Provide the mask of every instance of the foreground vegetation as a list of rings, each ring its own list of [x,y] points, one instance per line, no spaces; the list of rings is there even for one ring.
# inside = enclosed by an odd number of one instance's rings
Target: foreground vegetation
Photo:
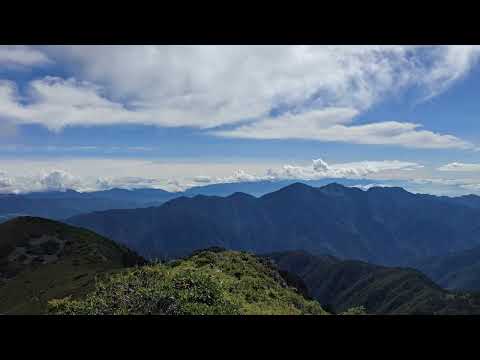
[[[65,298],[49,301],[49,314],[106,314],[171,314],[175,315],[254,314],[316,314],[320,315],[327,314],[318,302],[306,299],[294,288],[289,285],[269,261],[246,253],[216,249],[197,252],[187,258],[163,264],[156,264],[127,269],[97,283],[94,290],[82,299]]]

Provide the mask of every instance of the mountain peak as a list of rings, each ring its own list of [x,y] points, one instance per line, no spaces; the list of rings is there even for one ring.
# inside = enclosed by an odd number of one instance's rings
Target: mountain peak
[[[228,196],[229,199],[255,199],[255,197],[249,194],[242,192],[236,192]]]
[[[324,186],[320,187],[320,189],[338,191],[342,191],[347,189],[347,187],[341,184],[336,182],[333,182]]]
[[[399,193],[408,194],[412,194],[409,192],[401,187],[379,186],[375,186],[368,189],[367,192],[381,192],[385,193],[385,192],[390,193],[394,193],[401,194]]]
[[[296,182],[294,183],[293,183],[284,187],[283,189],[298,190],[309,190],[314,189],[314,188],[301,182]]]

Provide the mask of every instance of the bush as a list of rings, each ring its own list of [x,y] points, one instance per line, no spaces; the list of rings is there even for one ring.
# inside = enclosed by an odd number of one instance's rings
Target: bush
[[[54,314],[77,315],[100,315],[145,314],[168,314],[177,315],[200,314],[204,315],[213,314],[234,314],[238,313],[237,307],[225,299],[219,285],[209,277],[203,274],[191,271],[169,272],[162,265],[147,266],[111,276],[107,281],[97,283],[95,290],[83,300],[73,300],[69,298],[58,300],[49,301],[49,313]]]
[[[276,269],[264,265],[254,256],[244,253],[229,251],[212,251],[201,251],[187,258],[163,264],[148,265],[125,270],[111,276],[105,281],[97,283],[94,291],[81,300],[68,298],[49,302],[49,314],[154,314],[177,315],[209,315],[220,314],[224,315],[245,314],[326,314],[318,302],[305,299],[292,288],[286,285]]]
[[[365,315],[367,314],[366,309],[364,306],[356,306],[358,307],[353,307],[348,309],[344,312],[340,313],[340,315]]]

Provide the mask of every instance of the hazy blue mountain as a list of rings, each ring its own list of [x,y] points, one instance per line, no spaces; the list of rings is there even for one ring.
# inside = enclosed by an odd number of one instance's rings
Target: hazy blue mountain
[[[170,192],[160,189],[123,189],[117,188],[106,190],[90,192],[80,192],[73,190],[37,192],[17,195],[13,194],[0,194],[0,222],[13,217],[22,215],[39,216],[59,220],[83,213],[113,209],[126,209],[158,206],[172,199],[183,196],[191,197],[199,194],[206,195],[227,196],[237,192],[244,192],[258,196],[277,190],[294,182],[292,179],[288,181],[269,181],[216,184],[195,187],[182,192]],[[337,179],[346,185],[367,184],[366,180]],[[315,186],[319,186],[331,182],[331,178],[321,180],[304,182]]]
[[[335,182],[346,186],[367,185],[372,183],[372,181],[363,179],[357,180],[341,178],[324,178],[326,179],[314,180],[293,180],[271,181],[245,182],[215,184],[193,187],[185,191],[180,195],[191,197],[197,195],[220,196],[228,196],[236,192],[243,192],[258,197],[278,190],[286,186],[299,182],[314,187],[324,186],[333,182]]]
[[[282,181],[267,181],[214,184],[194,187],[182,192],[170,192],[160,189],[123,189],[117,188],[106,190],[90,192],[78,192],[73,190],[59,191],[37,192],[18,195],[10,194],[0,194],[0,222],[7,218],[24,215],[39,216],[55,219],[63,219],[82,213],[112,209],[126,209],[159,206],[169,200],[183,196],[192,197],[197,195],[218,196],[228,196],[237,192],[242,192],[259,197],[297,182],[293,180],[284,180]],[[300,182],[313,187],[321,187],[333,182],[348,186],[363,186],[368,185],[373,181],[369,180],[338,179],[329,178],[320,180],[304,181]],[[480,197],[473,195],[468,195],[454,198],[441,197],[443,200],[475,208],[480,208]],[[432,195],[420,195],[428,198]]]
[[[343,261],[331,256],[314,256],[301,251],[270,254],[266,257],[273,259],[279,269],[296,274],[305,284],[310,295],[321,303],[326,310],[339,313],[356,306],[364,306],[367,313],[378,314],[480,314],[480,296],[475,294],[450,292],[441,288],[419,271],[407,268],[387,267],[369,264],[365,262],[349,260]]]
[[[130,208],[137,207],[137,204],[121,200],[94,198],[89,195],[84,196],[79,193],[70,193],[68,194],[48,194],[10,195],[0,198],[0,216],[9,217],[24,215],[37,216],[53,219],[61,219],[78,214],[87,212],[117,208]]]
[[[355,188],[350,188],[334,183],[318,188],[299,183],[295,183],[258,198],[242,193],[235,193],[227,197],[197,195],[192,198],[182,197],[169,201],[161,206],[141,209],[103,211],[73,217],[67,221],[73,224],[89,228],[101,234],[127,245],[146,256],[178,257],[197,249],[215,246],[261,253],[301,249],[316,254],[330,254],[340,258],[357,259],[385,265],[394,265],[406,264],[414,259],[432,256],[442,256],[454,251],[466,250],[480,244],[480,210],[432,196],[427,197],[410,193],[401,188],[390,188],[375,187],[365,191]]]
[[[88,212],[115,209],[136,208],[162,204],[166,201],[179,196],[177,193],[172,193],[158,189],[136,189],[132,190],[118,189],[111,189],[111,190],[88,192],[78,192],[73,190],[46,192],[37,192],[17,195],[15,194],[5,194],[0,197],[0,222],[12,217],[26,215],[43,217],[57,220]]]

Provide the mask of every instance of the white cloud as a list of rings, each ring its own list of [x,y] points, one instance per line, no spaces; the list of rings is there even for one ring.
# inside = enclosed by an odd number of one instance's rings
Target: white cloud
[[[388,177],[389,172],[396,171],[412,171],[422,168],[423,166],[414,162],[406,162],[395,160],[387,161],[366,161],[347,163],[334,164],[330,165],[321,159],[314,159],[311,164],[306,166],[292,165],[284,165],[276,169],[268,168],[264,175],[252,174],[248,173],[240,169],[235,171],[233,175],[222,177],[210,178],[210,183],[226,183],[245,182],[266,181],[289,180],[317,180],[325,178],[367,178],[373,175],[383,174]]]
[[[421,168],[423,166],[413,162],[404,162],[396,160],[386,161],[366,161],[329,165],[321,159],[312,160],[311,166],[301,166],[285,165],[279,170],[268,169],[268,176],[274,179],[295,179],[314,180],[324,178],[362,178],[371,175],[396,170],[409,171]]]
[[[49,77],[32,81],[26,94],[19,94],[13,83],[3,82],[0,86],[0,116],[21,123],[40,123],[57,132],[66,126],[83,126],[125,124],[145,124],[161,126],[186,126],[207,129],[228,124],[240,124],[236,129],[215,132],[227,136],[262,139],[279,138],[294,138],[374,144],[390,144],[421,148],[471,148],[472,145],[451,135],[444,135],[421,129],[421,125],[407,122],[385,121],[360,125],[352,123],[363,112],[391,95],[400,93],[407,88],[417,88],[427,98],[437,95],[467,74],[478,58],[480,48],[473,46],[54,46],[31,50],[45,52],[50,58],[63,65],[74,76],[69,79]],[[288,109],[288,113],[278,118],[267,117],[272,109]],[[254,122],[250,125],[240,125],[245,121]]]
[[[60,170],[55,170],[45,174],[40,178],[39,182],[42,189],[49,191],[64,191],[68,189],[78,188],[80,184],[79,180],[74,177],[70,174],[64,171]]]
[[[433,54],[429,56],[434,59],[434,65],[426,77],[426,85],[429,91],[426,97],[428,99],[444,91],[455,82],[465,76],[480,56],[480,47],[477,45],[458,45],[454,46],[435,47]]]
[[[81,189],[83,184],[81,180],[62,170],[54,170],[50,171],[44,171],[33,176],[20,176],[8,175],[5,173],[0,173],[0,193],[21,193],[37,191],[64,191],[68,189]]]
[[[2,189],[6,189],[10,188],[13,184],[13,182],[11,178],[6,174],[2,172],[0,172],[0,191],[1,193]]]
[[[478,46],[371,46],[235,46],[85,46],[51,47],[46,50],[53,56],[68,62],[73,62],[80,67],[75,69],[76,74],[91,81],[101,83],[109,87],[111,96],[120,99],[132,99],[137,102],[170,105],[182,110],[198,104],[204,113],[210,113],[213,107],[217,107],[216,112],[229,108],[225,113],[236,116],[231,110],[241,110],[247,104],[267,112],[272,104],[281,102],[293,105],[300,105],[311,96],[321,92],[323,103],[347,103],[357,108],[368,107],[387,92],[409,85],[423,85],[426,91],[437,93],[443,90],[468,71],[479,55]]]
[[[26,46],[20,46],[2,45],[0,48],[0,65],[5,66],[21,66],[23,67],[28,66],[32,66],[43,65],[51,62],[51,60],[42,52],[36,49]]]
[[[435,149],[442,148],[475,149],[475,145],[469,142],[460,139],[452,135],[435,133],[431,131],[421,129],[421,125],[407,122],[388,121],[359,125],[349,125],[357,113],[355,109],[341,108],[326,108],[328,109],[315,110],[299,114],[288,114],[276,117],[268,117],[252,124],[245,125],[229,130],[211,132],[216,135],[226,137],[261,139],[306,139],[343,142],[361,144],[375,144],[396,145],[411,148],[428,148]]]
[[[90,185],[90,190],[104,190],[114,188],[134,189],[135,188],[160,188],[165,185],[165,181],[154,179],[139,177],[126,176],[124,177],[120,177],[100,178],[96,180],[94,184]]]
[[[480,178],[456,178],[452,179],[442,178],[415,178],[413,179],[409,179],[403,186],[408,189],[409,188],[417,192],[451,196],[455,196],[464,195],[472,193],[480,193]]]
[[[466,172],[476,172],[480,171],[480,164],[470,163],[453,162],[441,166],[437,169],[440,171],[447,171]]]
[[[391,187],[395,185],[382,184],[372,183],[373,184],[359,185],[354,185],[350,187],[358,188],[365,191],[369,190],[370,188],[377,187]]]
[[[14,83],[4,81],[0,83],[0,117],[16,121],[20,123],[40,123],[52,130],[60,130],[66,126],[78,125],[83,126],[88,126],[102,124],[109,124],[139,122],[144,115],[127,110],[122,104],[112,102],[101,96],[101,89],[92,84],[71,79],[66,80],[54,77],[48,77],[43,79],[32,81],[29,86],[28,101],[27,105],[20,101],[21,96],[18,92]]]
[[[480,190],[480,183],[476,183],[472,184],[465,184],[461,185],[461,187],[467,190],[473,191],[475,192],[479,192]]]

